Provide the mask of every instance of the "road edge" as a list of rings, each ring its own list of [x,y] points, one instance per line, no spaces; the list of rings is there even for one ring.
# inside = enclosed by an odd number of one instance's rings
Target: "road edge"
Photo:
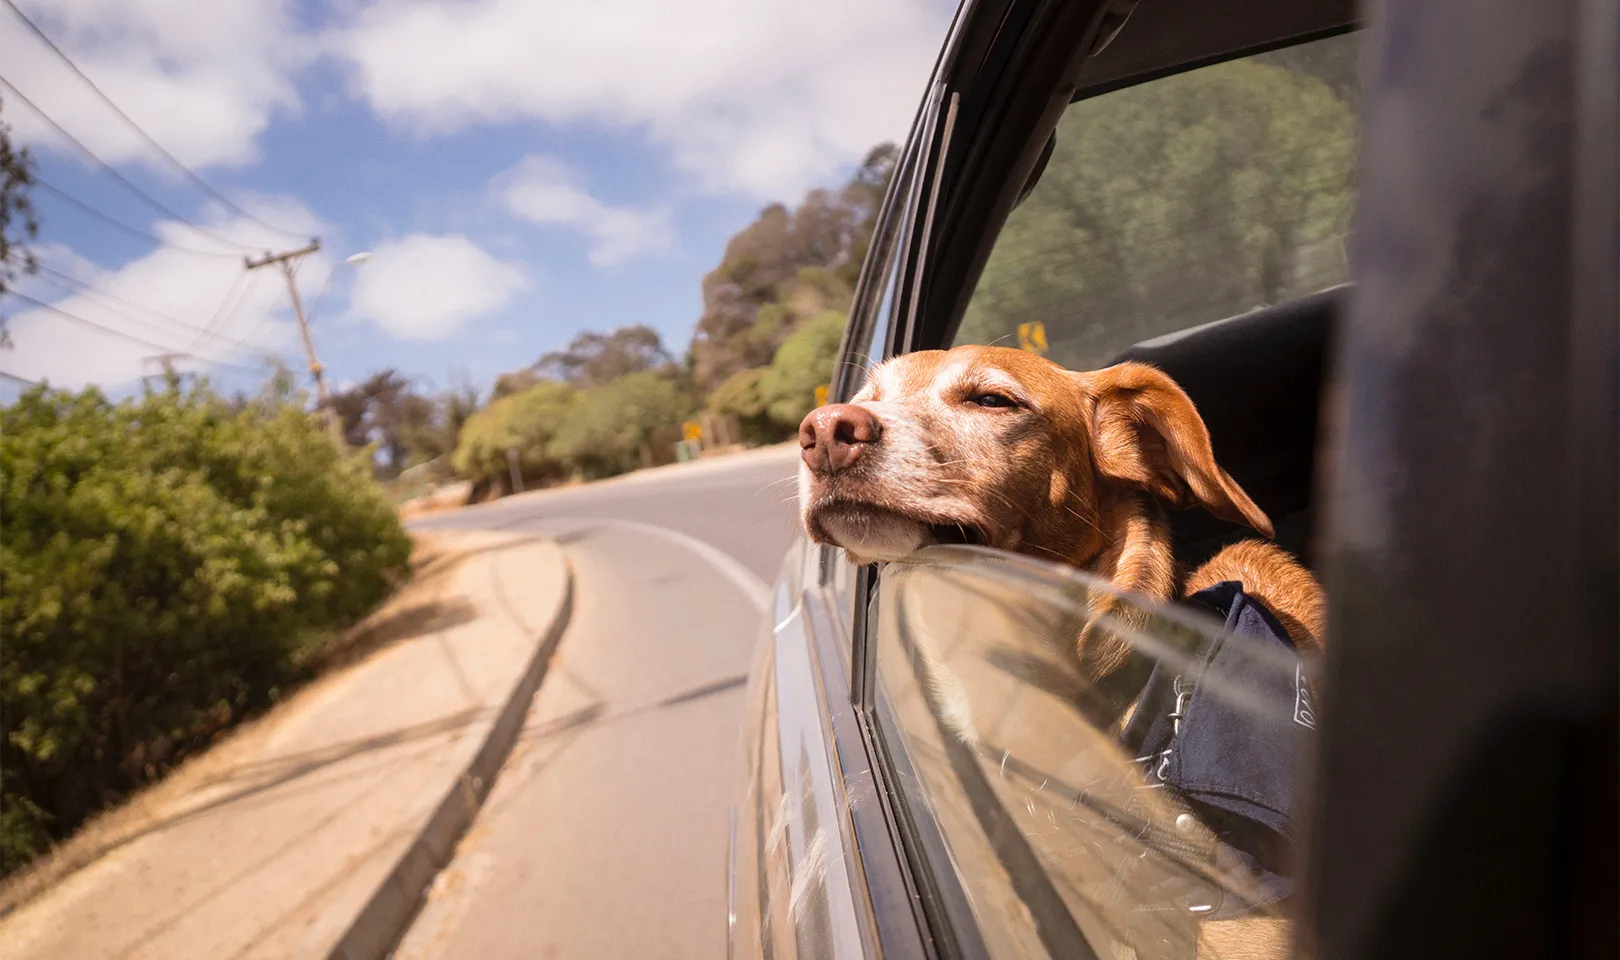
[[[566,551],[557,546],[562,555],[565,579],[562,595],[526,667],[471,760],[448,789],[416,835],[328,953],[328,960],[382,960],[394,951],[425,902],[428,889],[440,871],[453,859],[458,842],[466,835],[491,790],[497,774],[513,749],[530,705],[544,679],[553,656],[570,621],[575,601],[574,570]]]

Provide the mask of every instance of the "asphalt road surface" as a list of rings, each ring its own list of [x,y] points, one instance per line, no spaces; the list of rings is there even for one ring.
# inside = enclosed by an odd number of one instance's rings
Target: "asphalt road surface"
[[[534,531],[562,542],[574,567],[575,611],[517,745],[480,816],[396,954],[400,958],[711,958],[725,955],[727,817],[738,786],[744,681],[754,643],[764,629],[765,600],[794,531],[796,448],[779,448],[634,475],[602,484],[527,495],[417,521],[413,527]]]

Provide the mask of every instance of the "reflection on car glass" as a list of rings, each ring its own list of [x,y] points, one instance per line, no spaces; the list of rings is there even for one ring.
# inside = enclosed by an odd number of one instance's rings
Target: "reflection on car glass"
[[[1051,157],[1030,193],[1012,213],[987,263],[954,342],[1017,344],[1020,326],[1041,324],[1054,359],[1075,369],[1104,365],[1131,343],[1328,288],[1346,281],[1357,101],[1353,44],[1342,36],[1165,78],[1070,106],[1058,128]]]

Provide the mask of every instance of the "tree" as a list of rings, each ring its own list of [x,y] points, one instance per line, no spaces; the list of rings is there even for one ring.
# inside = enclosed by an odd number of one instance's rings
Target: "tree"
[[[727,378],[709,395],[706,405],[709,411],[717,414],[735,416],[741,429],[743,442],[754,444],[767,443],[786,438],[783,429],[771,419],[760,391],[760,381],[766,372],[766,368],[754,368],[740,371]]]
[[[794,211],[779,203],[765,208],[756,220],[729,241],[720,264],[703,279],[704,311],[698,322],[688,354],[692,380],[701,390],[712,390],[734,373],[767,364],[777,348],[798,326],[826,309],[847,310],[885,190],[893,174],[896,150],[887,143],[873,149],[846,185],[838,190],[812,189]],[[816,297],[815,303],[795,305],[795,298]],[[783,307],[784,313],[767,313],[772,305]]]
[[[338,420],[345,440],[350,446],[361,447],[376,441],[385,457],[381,472],[394,477],[408,465],[411,452],[408,438],[419,433],[434,417],[433,402],[416,392],[412,381],[392,367],[373,374],[359,385],[333,395],[328,405]]]
[[[540,378],[561,380],[580,388],[599,386],[629,374],[669,368],[673,365],[673,357],[664,347],[658,332],[645,325],[632,325],[604,334],[588,331],[577,334],[564,350],[552,352],[542,356],[533,369]]]
[[[27,148],[13,146],[10,125],[0,118],[0,296],[12,289],[17,275],[34,273],[38,262],[26,244],[37,236],[39,223],[29,192],[34,184],[32,156]],[[4,327],[4,318],[0,316],[0,345],[9,346],[10,342]],[[5,105],[0,100],[0,114]]]
[[[467,422],[478,410],[479,392],[472,385],[464,385],[455,389],[444,391],[434,398],[414,398],[428,405],[426,416],[411,415],[404,429],[404,439],[413,459],[420,462],[437,461],[452,455],[458,446],[461,434]]]
[[[466,419],[452,457],[452,464],[456,472],[479,486],[494,484],[504,489],[509,483],[508,449],[515,450],[519,458],[519,469],[527,484],[554,482],[566,476],[570,466],[552,455],[551,443],[561,425],[573,416],[579,392],[570,385],[551,381],[541,381],[522,392],[497,399]]]
[[[1072,107],[1057,131],[1056,149],[1038,186],[1008,220],[969,304],[957,341],[985,343],[1011,340],[1022,322],[1041,321],[1047,328],[1053,359],[1078,369],[1103,365],[1129,343],[1298,295],[1344,276],[1336,245],[1349,229],[1355,118],[1350,106],[1312,72],[1255,59],[1234,61],[1097,98]]]
[[[491,402],[502,398],[523,392],[539,383],[541,379],[532,367],[530,367],[498,375],[492,388]]]
[[[577,403],[559,426],[549,448],[553,457],[576,466],[586,477],[594,479],[629,471],[640,465],[642,448],[651,430],[683,420],[692,407],[671,379],[650,370],[630,374],[581,392]]]
[[[815,391],[817,387],[829,384],[848,315],[838,311],[825,311],[805,324],[784,342],[758,380],[759,400],[770,420],[787,432],[794,431],[815,405]]]

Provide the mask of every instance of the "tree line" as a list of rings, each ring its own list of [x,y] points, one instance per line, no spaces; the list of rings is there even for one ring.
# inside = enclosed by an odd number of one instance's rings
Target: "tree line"
[[[893,173],[896,148],[886,143],[872,150],[842,188],[810,190],[796,208],[774,203],[729,241],[719,264],[702,279],[704,309],[685,352],[677,355],[648,325],[632,325],[608,332],[583,331],[563,348],[497,377],[485,399],[472,387],[438,393],[419,390],[397,370],[383,370],[331,399],[345,439],[354,446],[375,445],[378,473],[387,479],[417,465],[428,465],[442,478],[458,477],[473,481],[477,497],[509,490],[514,464],[525,487],[610,476],[645,464],[653,442],[668,443],[669,427],[708,412],[735,418],[743,442],[757,444],[789,439],[814,402],[816,388],[827,383],[881,198]]]
[[[1055,148],[1036,188],[1008,219],[967,308],[955,342],[1015,342],[1019,326],[1039,321],[1049,331],[1051,358],[1077,369],[1104,365],[1130,343],[1296,296],[1347,279],[1358,85],[1352,44],[1330,39],[1233,61],[1089,100],[1071,107],[1057,130]],[[707,412],[734,417],[748,444],[789,439],[831,372],[854,287],[898,153],[892,144],[874,148],[843,187],[810,191],[795,208],[773,203],[728,242],[719,264],[702,279],[703,309],[684,353],[675,353],[646,325],[579,334],[567,347],[499,377],[482,406],[469,390],[428,399],[400,391],[398,375],[388,370],[336,400],[352,441],[378,441],[385,472],[425,461],[497,494],[509,483],[511,449],[525,486],[612,475],[643,464],[650,441],[669,442],[668,426]]]

